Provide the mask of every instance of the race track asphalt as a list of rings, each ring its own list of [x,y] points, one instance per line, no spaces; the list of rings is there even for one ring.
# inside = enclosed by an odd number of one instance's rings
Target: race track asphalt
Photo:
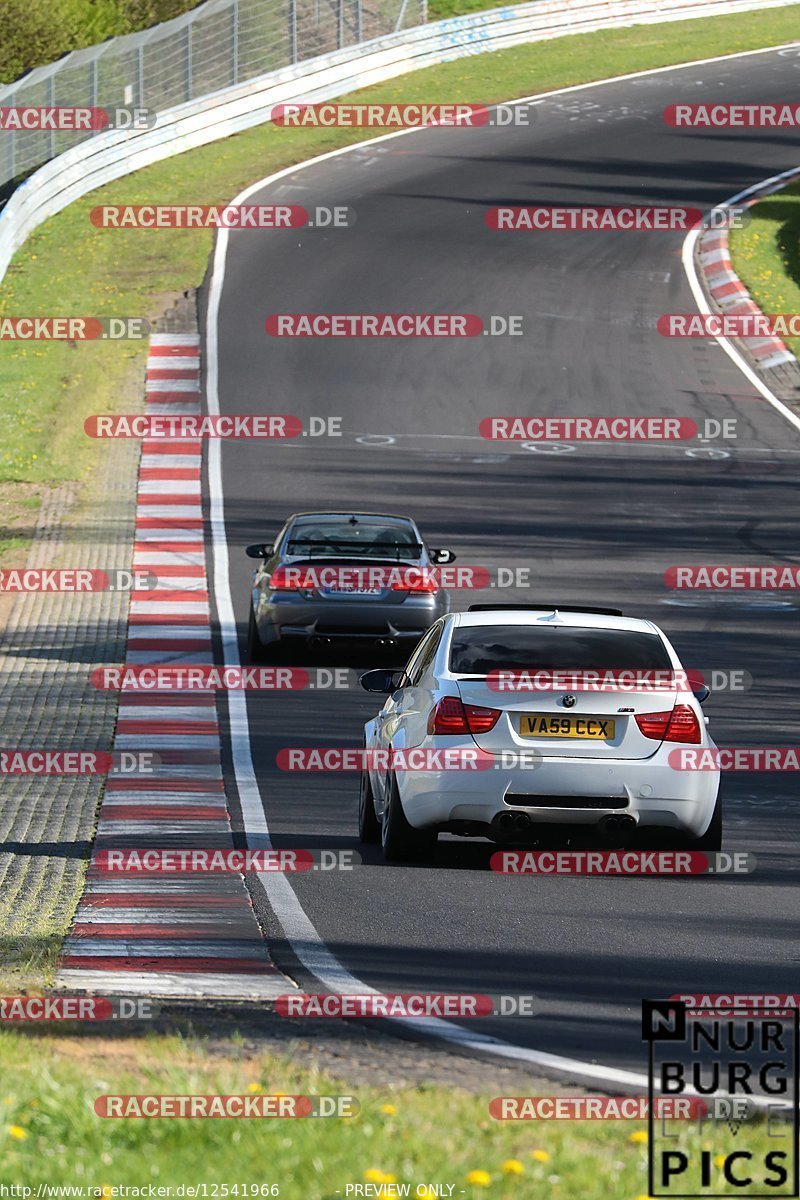
[[[219,319],[219,386],[222,411],[342,417],[343,437],[284,442],[227,441],[222,452],[225,517],[243,655],[251,564],[242,551],[247,543],[271,538],[291,511],[321,508],[409,512],[430,544],[453,547],[461,562],[531,568],[532,589],[504,592],[502,598],[616,605],[662,624],[687,666],[749,671],[754,685],[746,692],[717,691],[705,707],[719,745],[791,745],[799,723],[797,603],[790,593],[670,593],[662,574],[673,563],[796,563],[798,434],[763,399],[715,342],[662,339],[654,327],[661,313],[696,311],[681,262],[682,233],[496,233],[484,226],[485,209],[498,204],[662,204],[709,207],[798,161],[798,138],[789,130],[678,131],[665,126],[660,111],[673,102],[783,101],[797,92],[800,51],[762,53],[605,84],[541,101],[528,127],[425,130],[352,151],[265,186],[249,202],[351,206],[357,219],[348,230],[242,231],[231,235]],[[754,852],[758,870],[740,878],[503,878],[488,871],[489,843],[441,838],[435,866],[389,867],[370,849],[357,871],[293,877],[295,892],[322,939],[347,968],[376,989],[535,993],[541,1000],[536,1018],[483,1022],[482,1030],[526,1047],[641,1071],[640,1000],[677,992],[788,992],[798,989],[798,820],[796,777],[774,773],[725,776],[726,849]],[[356,690],[248,695],[254,761],[270,827],[277,845],[356,848],[356,776],[284,773],[274,763],[280,747],[360,744],[360,727],[378,708],[372,696]],[[576,446],[562,454],[482,441],[476,428],[485,415],[735,416],[738,436],[722,458],[690,456],[682,445]],[[450,340],[270,339],[263,324],[271,312],[405,312],[522,314],[525,336]],[[259,888],[255,899],[281,966],[311,990]],[[453,607],[488,597],[460,592]]]

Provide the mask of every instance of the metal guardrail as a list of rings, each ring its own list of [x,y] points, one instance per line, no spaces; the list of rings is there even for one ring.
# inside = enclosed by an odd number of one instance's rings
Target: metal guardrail
[[[270,71],[418,24],[426,19],[427,0],[208,0],[192,11],[151,28],[68,54],[58,62],[34,69],[17,82],[0,88],[0,107],[73,106],[111,108],[130,106],[159,112],[261,76]],[[0,143],[0,186],[25,174],[86,138],[86,133],[28,132],[7,136]]]
[[[276,71],[160,113],[155,126],[148,130],[103,132],[66,151],[43,166],[16,190],[0,215],[0,281],[15,252],[38,225],[80,197],[105,184],[158,161],[268,121],[275,105],[292,101],[318,102],[428,66],[467,56],[578,32],[787,6],[797,0],[533,0],[527,3],[442,21],[367,42]]]

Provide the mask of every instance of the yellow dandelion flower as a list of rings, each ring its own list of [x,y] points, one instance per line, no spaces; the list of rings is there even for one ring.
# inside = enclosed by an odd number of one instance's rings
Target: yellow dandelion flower
[[[387,1184],[396,1183],[396,1176],[376,1168],[371,1168],[364,1171],[363,1176],[364,1180],[368,1182]]]
[[[648,1140],[648,1135],[646,1131],[642,1130],[633,1131],[629,1136],[628,1141],[633,1144],[647,1144]]]
[[[502,1164],[501,1168],[504,1174],[509,1175],[520,1175],[524,1173],[524,1166],[522,1162],[516,1159],[507,1159]]]
[[[536,1149],[530,1152],[530,1156],[535,1162],[546,1163],[550,1161],[550,1155],[546,1150]]]
[[[490,1185],[492,1181],[492,1177],[487,1171],[480,1169],[476,1169],[469,1172],[466,1176],[466,1181],[472,1185],[484,1187]]]
[[[260,1083],[256,1082],[251,1082],[248,1086],[248,1092],[253,1093],[264,1093],[265,1090]]]
[[[388,1103],[381,1105],[380,1110],[383,1114],[391,1116],[397,1114],[397,1108],[393,1104]]]
[[[9,1135],[16,1140],[21,1141],[27,1139],[28,1135],[27,1131],[19,1125],[11,1125],[8,1129]]]

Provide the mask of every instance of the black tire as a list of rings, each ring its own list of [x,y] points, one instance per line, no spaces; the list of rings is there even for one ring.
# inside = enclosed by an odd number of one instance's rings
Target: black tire
[[[690,841],[690,849],[714,853],[720,852],[722,848],[722,797],[718,795],[711,821],[707,830],[703,835]]]
[[[427,829],[419,830],[410,825],[403,810],[396,779],[392,776],[383,815],[380,833],[384,859],[388,862],[421,861],[430,859],[434,853],[438,838],[437,829]]]
[[[375,811],[373,794],[368,772],[362,769],[360,781],[359,798],[358,823],[359,837],[362,843],[370,845],[378,844],[381,839],[381,826]]]
[[[249,611],[249,618],[247,624],[247,658],[252,662],[263,662],[266,657],[264,650],[264,644],[258,634],[258,626],[255,622],[255,615],[252,605]]]

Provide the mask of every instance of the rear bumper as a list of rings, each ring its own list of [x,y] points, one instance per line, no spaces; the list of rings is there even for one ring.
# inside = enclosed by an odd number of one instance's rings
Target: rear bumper
[[[435,596],[408,596],[404,601],[392,604],[378,603],[297,601],[296,597],[266,603],[262,597],[260,606],[255,610],[260,640],[266,645],[284,641],[357,641],[369,643],[384,639],[413,646],[439,617],[450,610],[446,598],[442,594]]]
[[[711,819],[719,788],[718,771],[677,771],[668,764],[668,752],[661,749],[648,760],[583,760],[548,758],[527,769],[497,764],[489,770],[425,771],[397,771],[397,781],[404,810],[409,823],[417,828],[461,822],[491,823],[498,814],[509,811],[526,813],[534,824],[595,826],[606,816],[630,815],[639,827],[664,828],[696,837],[705,833]]]

